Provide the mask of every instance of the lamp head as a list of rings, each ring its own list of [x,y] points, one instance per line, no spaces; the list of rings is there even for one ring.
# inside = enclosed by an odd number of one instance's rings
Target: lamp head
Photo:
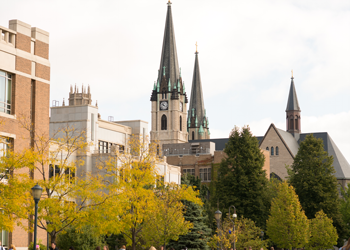
[[[234,219],[237,218],[237,214],[235,212],[232,216]]]
[[[35,201],[39,201],[40,200],[43,189],[37,184],[31,189],[32,191],[32,195]]]
[[[215,215],[215,219],[218,221],[221,219],[222,213],[220,210],[217,210],[214,215]]]

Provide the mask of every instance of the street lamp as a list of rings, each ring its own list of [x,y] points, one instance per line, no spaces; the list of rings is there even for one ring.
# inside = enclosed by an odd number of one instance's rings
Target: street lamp
[[[229,208],[229,217],[233,224],[233,233],[234,237],[233,246],[233,250],[235,250],[236,235],[235,234],[235,227],[234,220],[237,218],[236,209],[234,205],[231,205]],[[232,206],[234,208],[234,212],[232,216],[232,219],[231,216],[230,210]]]
[[[38,203],[41,197],[41,196],[43,189],[37,184],[31,189],[32,191],[32,195],[34,199],[35,203],[35,211],[34,228],[34,242],[33,246],[35,250],[36,247],[37,233],[37,219]]]
[[[217,222],[218,234],[219,232],[220,220],[222,216],[222,212],[219,210],[217,210],[214,215]],[[219,250],[219,241],[217,244],[217,249]]]

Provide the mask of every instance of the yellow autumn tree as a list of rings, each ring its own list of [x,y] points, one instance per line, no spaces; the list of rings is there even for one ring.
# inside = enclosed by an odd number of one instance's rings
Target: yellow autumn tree
[[[149,217],[161,209],[157,206],[165,206],[161,199],[167,197],[169,202],[172,199],[179,199],[183,198],[196,200],[196,193],[190,188],[179,189],[173,185],[173,192],[167,192],[158,188],[163,185],[164,179],[157,164],[162,160],[157,157],[157,145],[153,143],[149,143],[148,138],[144,138],[136,136],[131,136],[128,140],[126,149],[122,152],[117,151],[114,155],[111,155],[106,159],[101,155],[99,167],[100,172],[104,177],[106,184],[106,191],[110,198],[104,205],[100,213],[97,209],[95,216],[101,216],[103,222],[98,227],[103,232],[117,234],[121,233],[133,250],[142,245],[142,239],[150,241],[161,241],[145,233],[146,229],[146,221],[153,223]],[[181,223],[176,225],[172,232],[166,233],[167,237],[172,233],[182,232],[190,225],[180,218]],[[159,214],[156,220],[165,222],[168,217]],[[181,209],[181,205],[174,201],[175,208]],[[176,209],[172,211],[177,213]]]

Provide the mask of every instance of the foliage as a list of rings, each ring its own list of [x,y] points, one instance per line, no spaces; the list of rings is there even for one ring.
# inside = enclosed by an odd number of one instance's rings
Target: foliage
[[[289,175],[289,183],[293,186],[307,217],[310,219],[315,218],[316,213],[321,210],[329,217],[333,219],[333,224],[337,229],[340,240],[339,245],[346,235],[347,231],[345,227],[340,209],[340,203],[338,189],[338,183],[334,174],[335,172],[333,165],[333,157],[328,155],[323,146],[323,142],[321,139],[317,139],[310,133],[300,145],[298,152],[291,167],[288,171]]]
[[[96,234],[96,230],[90,226],[85,226],[80,229],[73,227],[69,227],[66,231],[65,229],[65,233],[59,235],[57,241],[57,245],[59,249],[68,249],[72,246],[76,250],[89,250],[94,249],[98,246],[100,246],[102,250],[103,245],[105,245],[105,241],[104,240],[105,236]]]
[[[235,221],[235,233],[233,233],[233,224],[231,220],[226,217],[220,228],[217,232],[212,238],[208,244],[212,249],[217,248],[217,244],[224,249],[231,249],[235,240],[236,242],[236,249],[240,249],[249,248],[250,246],[254,249],[259,249],[263,247],[266,248],[267,246],[267,241],[263,240],[263,242],[260,237],[262,229],[258,228],[252,220],[243,217]]]
[[[344,187],[344,189],[341,189],[342,197],[341,201],[340,199],[341,204],[340,206],[340,210],[342,214],[345,225],[349,228],[350,226],[350,182],[347,187]]]
[[[47,246],[42,244],[41,242],[36,244],[39,245],[40,249],[41,250],[47,250]],[[37,250],[33,248],[33,244],[35,243],[31,242],[28,247],[28,250]]]
[[[211,233],[211,230],[205,223],[206,218],[203,215],[202,205],[186,200],[183,200],[183,204],[184,204],[186,208],[184,216],[186,221],[193,223],[193,227],[186,235],[180,235],[178,241],[171,241],[167,247],[172,247],[177,250],[186,249],[186,248],[195,250],[196,249],[208,249],[207,241],[209,241],[209,237]]]
[[[178,211],[181,207],[176,199],[181,198],[189,199],[200,204],[200,200],[197,198],[198,192],[194,192],[191,187],[177,190],[179,193],[174,192],[175,196],[164,189],[164,197],[169,196],[165,200],[161,200],[162,196],[156,196],[162,191],[156,187],[158,182],[158,187],[162,185],[164,178],[158,174],[159,170],[157,164],[159,161],[156,154],[157,150],[157,146],[153,143],[149,144],[147,138],[140,138],[136,136],[129,137],[128,145],[129,149],[122,153],[117,154],[106,159],[101,159],[99,169],[105,173],[105,180],[107,183],[107,191],[111,199],[102,207],[103,211],[97,210],[95,216],[100,216],[103,223],[99,228],[105,232],[115,234],[122,233],[127,242],[133,250],[144,244],[142,237],[146,240],[154,242],[162,241],[163,242],[175,237],[179,232],[183,232],[183,227],[188,227],[188,224],[180,218],[170,218],[170,214],[166,211],[162,214],[156,214],[160,212],[158,206],[168,207],[171,202],[174,206],[171,211],[179,214]],[[150,232],[146,232],[145,227],[149,227],[158,223],[165,223],[166,232],[161,235],[150,235],[158,233],[155,228]],[[176,221],[176,227],[169,227],[171,220]],[[153,220],[150,218],[153,214],[157,216]],[[147,219],[150,226],[146,223]]]
[[[308,220],[303,211],[297,196],[292,186],[288,186],[287,182],[281,182],[278,187],[278,193],[276,197],[272,200],[271,207],[270,215],[267,222],[267,233],[271,240],[280,248],[285,248],[289,249],[296,248],[301,248],[305,246],[308,242],[309,238],[309,224]]]
[[[191,222],[185,220],[183,213],[185,207],[181,200],[186,198],[191,199],[197,195],[191,187],[183,186],[181,187],[176,184],[168,184],[166,185],[161,185],[156,191],[156,209],[150,210],[147,217],[145,220],[142,235],[144,240],[148,246],[160,246],[162,245],[166,247],[170,240],[177,241],[180,235],[187,234],[193,226]],[[197,202],[200,203],[199,199]]]
[[[323,249],[332,249],[337,243],[338,236],[337,233],[336,229],[333,225],[333,223],[332,219],[328,218],[326,214],[321,210],[316,215],[314,219],[311,219],[310,226],[310,233],[311,235],[310,240],[308,245],[308,249],[314,250]]]
[[[235,127],[232,131],[224,151],[228,157],[221,162],[218,169],[219,173],[215,182],[215,194],[212,203],[212,207],[218,200],[224,214],[228,213],[227,209],[232,205],[236,206],[238,216],[251,219],[259,226],[264,229],[268,213],[270,202],[267,198],[265,191],[268,181],[266,176],[266,172],[263,168],[264,164],[264,156],[259,148],[258,141],[252,134],[248,126],[241,129]]]

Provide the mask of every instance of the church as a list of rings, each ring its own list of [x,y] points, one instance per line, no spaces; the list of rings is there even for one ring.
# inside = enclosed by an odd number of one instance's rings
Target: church
[[[211,182],[212,164],[219,164],[225,155],[223,151],[229,138],[210,139],[209,121],[204,104],[203,91],[201,80],[198,53],[196,48],[191,91],[188,110],[187,108],[188,100],[181,74],[178,61],[171,7],[170,0],[167,5],[167,12],[161,57],[157,80],[154,84],[150,100],[151,104],[152,123],[151,130],[151,140],[157,142],[163,155],[167,157],[167,162],[172,165],[181,166],[182,172],[200,177],[203,182]],[[312,134],[317,138],[323,139],[324,149],[334,160],[335,174],[339,182],[343,186],[350,182],[350,165],[327,132],[319,133],[301,133],[301,110],[299,104],[293,74],[292,76],[286,110],[286,131],[271,124],[264,136],[257,136],[260,148],[265,157],[264,168],[268,178],[273,177],[284,181],[288,175],[285,165],[292,165],[300,144],[308,134]]]

